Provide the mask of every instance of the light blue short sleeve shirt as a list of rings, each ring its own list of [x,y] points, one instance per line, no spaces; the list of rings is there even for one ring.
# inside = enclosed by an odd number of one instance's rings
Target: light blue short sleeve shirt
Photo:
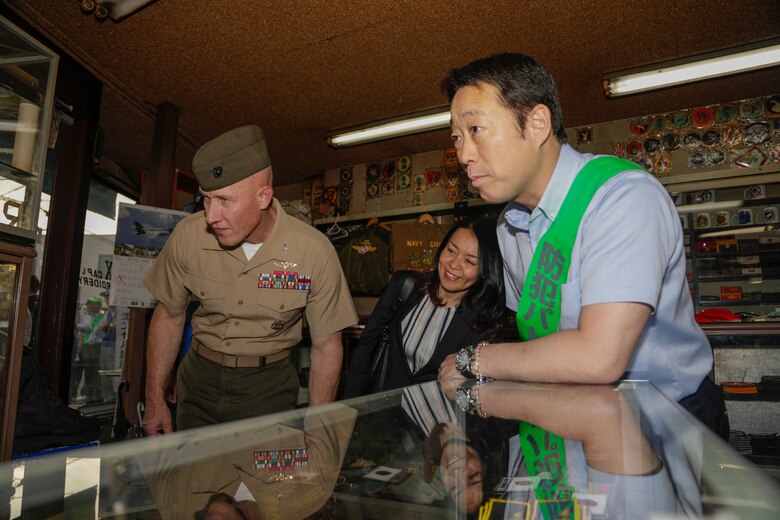
[[[648,304],[653,310],[624,377],[650,380],[669,398],[678,401],[694,393],[712,368],[712,352],[706,337],[694,319],[694,312],[686,277],[686,261],[680,224],[675,208],[666,190],[654,177],[640,170],[624,172],[607,181],[595,194],[583,217],[574,246],[567,282],[561,287],[561,330],[577,329],[581,307],[598,303],[635,302]],[[507,205],[498,221],[498,239],[504,260],[507,306],[515,311],[536,245],[554,220],[577,173],[594,155],[578,153],[568,145],[564,145],[552,177],[537,207],[532,211],[514,202]]]

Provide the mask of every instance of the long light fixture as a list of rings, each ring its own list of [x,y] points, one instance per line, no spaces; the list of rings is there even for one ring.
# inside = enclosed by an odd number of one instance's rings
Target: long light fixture
[[[610,98],[708,79],[780,65],[780,39],[775,39],[759,43],[753,44],[682,59],[662,64],[605,75],[603,82],[605,93]]]
[[[446,128],[450,126],[450,113],[448,109],[438,109],[421,112],[375,122],[334,132],[328,135],[327,141],[329,145],[335,148],[345,147],[402,136]]]

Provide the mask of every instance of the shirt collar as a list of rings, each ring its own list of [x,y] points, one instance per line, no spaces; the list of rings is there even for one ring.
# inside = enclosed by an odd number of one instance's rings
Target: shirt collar
[[[546,217],[549,221],[554,221],[570,188],[578,173],[590,157],[576,152],[569,144],[563,144],[553,173],[536,209]],[[532,220],[536,217],[532,215]]]
[[[530,222],[535,221],[539,218],[545,218],[550,221],[554,221],[571,186],[577,174],[592,156],[588,154],[581,154],[577,152],[568,144],[563,144],[554,171],[536,208],[532,211],[525,206],[513,201],[507,204],[505,215],[507,223],[520,230],[528,230]]]

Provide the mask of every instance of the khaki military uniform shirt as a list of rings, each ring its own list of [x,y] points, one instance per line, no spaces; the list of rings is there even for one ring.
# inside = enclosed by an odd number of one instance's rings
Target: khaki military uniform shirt
[[[306,518],[320,510],[332,495],[352,434],[357,415],[357,410],[334,402],[325,408],[318,407],[306,410],[303,420],[303,429],[280,423],[270,423],[266,418],[244,422],[227,430],[223,428],[206,428],[198,435],[167,442],[166,437],[137,454],[136,458],[162,518],[166,520],[187,520],[193,518],[193,512],[204,507],[212,493],[219,491],[235,496],[242,481],[267,519]],[[287,461],[279,461],[273,468],[264,464],[270,457],[287,455]]]
[[[303,315],[305,311],[311,338],[321,338],[355,324],[357,318],[347,284],[334,249],[325,236],[314,228],[286,214],[275,198],[273,204],[277,217],[271,234],[251,260],[247,261],[243,248],[224,249],[208,231],[203,211],[184,219],[177,225],[144,281],[145,286],[159,302],[178,310],[184,309],[193,298],[201,303],[192,320],[194,339],[213,350],[234,355],[270,355],[296,346],[302,338]]]

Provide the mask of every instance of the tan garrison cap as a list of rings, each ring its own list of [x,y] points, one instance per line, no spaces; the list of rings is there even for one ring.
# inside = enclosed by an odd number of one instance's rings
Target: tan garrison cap
[[[256,125],[247,125],[226,132],[203,145],[196,153],[193,159],[192,167],[202,190],[211,191],[227,187],[252,175],[266,168],[272,164],[267,150],[265,137],[260,127]]]

